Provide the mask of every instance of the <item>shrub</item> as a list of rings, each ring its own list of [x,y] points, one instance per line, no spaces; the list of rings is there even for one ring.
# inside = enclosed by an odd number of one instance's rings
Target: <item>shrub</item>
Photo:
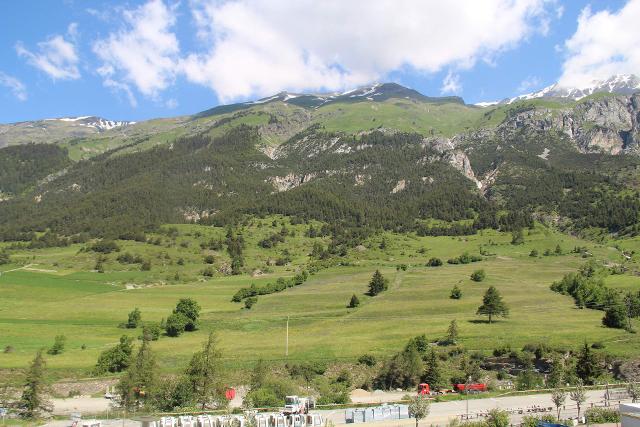
[[[465,252],[461,255],[455,258],[449,259],[447,261],[448,264],[469,264],[469,263],[482,261],[482,257],[480,256],[475,255],[471,255]]]
[[[450,299],[461,299],[462,295],[462,292],[460,288],[456,285],[455,284],[451,291],[450,295]]]
[[[508,427],[510,424],[510,420],[508,412],[497,408],[490,410],[488,414],[485,422],[486,422],[487,427]]]
[[[187,320],[184,330],[189,331],[193,331],[197,329],[197,326],[199,315],[201,308],[198,303],[194,300],[190,298],[183,298],[179,300],[179,301],[174,310],[174,313],[180,313],[184,315]]]
[[[151,322],[153,323],[147,323],[143,325],[143,337],[146,336],[151,337],[149,338],[153,341],[157,341],[160,337],[162,333],[162,328],[160,324],[155,322]]]
[[[103,239],[96,242],[88,248],[92,251],[98,253],[109,254],[113,252],[120,252],[120,247],[112,240]]]
[[[605,344],[601,342],[595,342],[590,346],[594,349],[603,349],[605,348]]]
[[[136,307],[133,311],[130,312],[128,316],[128,320],[126,324],[126,328],[133,329],[137,328],[141,320],[141,314],[140,310]]]
[[[11,260],[9,255],[8,253],[4,251],[0,251],[0,265],[9,264]]]
[[[376,357],[370,354],[364,354],[358,358],[358,363],[362,365],[364,365],[370,367],[374,366],[377,362]]]
[[[52,355],[58,355],[64,352],[64,348],[66,343],[66,337],[63,335],[59,335],[55,337],[55,338],[53,346],[48,350],[47,349],[47,354]]]
[[[485,271],[482,269],[481,269],[473,272],[470,277],[471,279],[472,280],[476,282],[481,282],[485,279],[486,275]]]
[[[215,260],[215,257],[212,255],[208,255],[204,257],[204,262],[207,264],[214,264]]]
[[[596,408],[587,409],[585,414],[586,418],[588,424],[595,424],[616,423],[620,423],[620,416],[619,411],[609,408]]]
[[[441,259],[436,257],[434,257],[430,259],[429,260],[426,264],[426,266],[431,267],[438,267],[443,265],[443,263]]]
[[[622,303],[616,303],[605,310],[605,314],[602,320],[603,325],[610,328],[615,328],[624,329],[628,327],[627,314],[627,309]]]
[[[207,267],[202,271],[202,275],[205,277],[213,277],[215,273],[214,269],[211,267]]]
[[[124,371],[130,365],[133,348],[131,337],[124,335],[120,339],[120,343],[113,348],[103,351],[98,358],[94,372],[99,375],[109,372],[114,373]]]
[[[554,415],[550,414],[545,414],[537,416],[529,415],[523,417],[521,423],[521,427],[537,427],[539,422],[543,422],[547,423],[556,424],[557,421]]]
[[[539,253],[536,249],[532,249],[529,255],[531,257],[538,257]]]
[[[250,309],[257,303],[258,299],[257,297],[249,297],[244,300],[244,305],[245,309]]]
[[[142,272],[143,271],[150,271],[151,269],[151,262],[148,260],[147,260],[142,263],[140,268]]]
[[[185,330],[185,328],[189,320],[183,313],[178,312],[174,312],[167,318],[166,323],[165,329],[168,336],[175,337],[180,336]]]

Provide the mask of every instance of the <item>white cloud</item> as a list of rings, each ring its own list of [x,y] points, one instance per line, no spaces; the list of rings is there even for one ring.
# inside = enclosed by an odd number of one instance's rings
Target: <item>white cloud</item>
[[[532,89],[536,89],[541,85],[541,81],[539,77],[535,76],[528,76],[520,83],[517,89],[518,92],[523,93],[521,92],[526,92]]]
[[[112,79],[108,77],[105,77],[103,83],[104,86],[111,89],[114,92],[119,93],[123,93],[127,99],[129,103],[133,108],[137,107],[137,100],[130,87],[125,83],[119,82]]]
[[[514,47],[536,31],[545,32],[551,19],[555,16],[554,1],[538,0],[487,0],[471,2],[464,0],[441,1],[437,0],[352,0],[348,1],[334,0],[317,1],[311,0],[242,0],[222,2],[215,0],[192,0],[191,5],[197,33],[207,51],[189,54],[181,63],[181,70],[189,80],[212,88],[222,101],[271,94],[280,90],[335,90],[383,79],[392,71],[406,68],[429,74],[447,68],[468,69],[479,60],[490,62],[501,52]]]
[[[571,38],[565,42],[565,49],[567,57],[563,65],[563,73],[560,79],[560,84],[566,86],[583,87],[588,85],[594,80],[605,79],[614,74],[640,74],[640,25],[640,0],[629,0],[625,6],[616,12],[604,11],[593,13],[589,7],[582,10],[578,20],[578,28]]]
[[[124,11],[122,15],[125,23],[124,27],[93,43],[93,51],[103,63],[98,71],[107,86],[126,92],[131,104],[134,99],[130,86],[134,86],[143,94],[154,98],[172,83],[176,75],[179,52],[179,43],[171,28],[175,25],[175,7],[169,7],[161,0],[152,0],[137,8]]]
[[[79,58],[78,57],[74,41],[77,36],[77,24],[72,23],[69,27],[69,36],[73,41],[68,41],[61,35],[55,35],[50,37],[45,41],[38,43],[38,52],[33,52],[26,48],[22,42],[18,42],[15,47],[19,56],[25,58],[29,64],[41,70],[55,80],[75,80],[81,77],[78,67]]]
[[[444,79],[441,89],[441,93],[444,94],[448,93],[451,94],[459,94],[462,90],[462,84],[460,83],[460,79],[459,75],[452,73],[450,70]]]
[[[21,81],[16,78],[6,74],[0,70],[0,86],[8,88],[11,92],[18,100],[23,101],[27,101],[27,96],[26,87]]]

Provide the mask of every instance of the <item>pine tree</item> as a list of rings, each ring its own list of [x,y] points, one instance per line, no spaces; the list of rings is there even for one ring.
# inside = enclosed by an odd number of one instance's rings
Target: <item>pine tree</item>
[[[447,336],[446,340],[448,344],[452,344],[450,345],[456,344],[458,338],[459,332],[457,322],[455,319],[451,321],[447,331]]]
[[[602,376],[603,370],[599,358],[591,349],[589,345],[585,342],[576,362],[576,374],[586,385],[592,385],[601,374]]]
[[[432,387],[430,388],[439,388],[442,384],[443,380],[443,376],[441,370],[436,352],[432,349],[427,355],[425,361],[426,368],[422,379]]]
[[[353,294],[348,305],[348,308],[357,308],[360,304],[360,302],[358,298],[355,294]]]
[[[215,333],[211,332],[206,343],[204,343],[203,350],[194,354],[185,372],[192,386],[196,401],[203,411],[209,403],[224,403],[224,388],[222,378],[222,354],[218,346],[218,342]]]
[[[477,315],[487,315],[490,323],[492,323],[492,316],[498,316],[507,317],[509,313],[509,309],[502,299],[502,298],[497,289],[493,285],[487,289],[483,298],[483,304],[479,307],[477,311]]]
[[[148,335],[143,335],[142,344],[135,358],[116,386],[120,400],[120,406],[128,410],[134,409],[145,404],[150,392],[156,384],[157,368],[155,357],[151,348],[151,337]]]
[[[53,407],[46,397],[48,390],[44,377],[46,368],[46,363],[42,355],[42,351],[38,351],[27,372],[23,392],[19,403],[20,413],[22,418],[31,419],[37,418],[45,413],[52,411]]]
[[[384,291],[388,289],[388,283],[387,279],[383,277],[379,270],[376,270],[369,284],[369,296],[375,296]]]
[[[551,369],[549,374],[547,378],[547,387],[558,387],[562,385],[565,376],[564,373],[564,366],[563,359],[557,356],[554,356],[551,363]]]

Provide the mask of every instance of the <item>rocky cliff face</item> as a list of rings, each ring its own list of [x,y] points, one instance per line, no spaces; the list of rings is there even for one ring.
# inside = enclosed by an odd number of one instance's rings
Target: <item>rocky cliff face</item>
[[[518,112],[509,117],[498,127],[498,131],[507,131],[513,129],[529,129],[539,131],[558,131],[567,135],[576,145],[581,152],[602,152],[610,154],[640,154],[640,93],[630,96],[605,97],[579,103],[572,108],[560,109],[537,108]]]

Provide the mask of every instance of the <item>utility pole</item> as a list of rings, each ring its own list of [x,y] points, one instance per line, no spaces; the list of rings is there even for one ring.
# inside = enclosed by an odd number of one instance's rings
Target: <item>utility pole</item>
[[[285,356],[288,357],[289,343],[289,316],[287,316],[286,329],[286,343]]]
[[[627,311],[628,329],[630,331],[632,330],[631,315],[632,314],[631,311],[632,302],[631,298],[628,297],[631,295],[628,295],[625,299]]]
[[[469,388],[471,381],[471,376],[469,376],[465,385],[466,401],[466,419],[468,422],[469,418]]]

